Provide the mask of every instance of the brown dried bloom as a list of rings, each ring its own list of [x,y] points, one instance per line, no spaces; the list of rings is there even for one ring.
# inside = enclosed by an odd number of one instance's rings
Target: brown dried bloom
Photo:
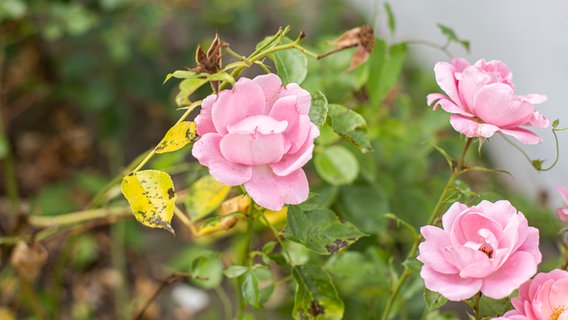
[[[368,25],[364,25],[359,27],[353,28],[347,31],[335,40],[330,42],[331,45],[340,47],[318,57],[322,58],[326,56],[352,47],[356,47],[356,50],[353,55],[350,66],[346,71],[349,71],[353,69],[366,61],[372,51],[375,41],[373,29]]]
[[[206,54],[205,52],[199,44],[196,51],[196,67],[189,69],[192,71],[200,73],[206,73],[213,74],[221,71],[222,59],[221,49],[229,44],[219,39],[218,34],[216,34]],[[214,91],[218,93],[219,81],[212,81],[211,85]]]

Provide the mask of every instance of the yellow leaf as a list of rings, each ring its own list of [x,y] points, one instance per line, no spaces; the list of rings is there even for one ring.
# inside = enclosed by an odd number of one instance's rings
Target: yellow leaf
[[[190,186],[185,202],[186,208],[189,215],[193,220],[197,220],[206,216],[218,207],[224,200],[231,188],[232,187],[222,184],[209,175],[206,175],[195,182]]]
[[[176,234],[170,224],[174,211],[176,196],[171,178],[167,173],[156,170],[145,170],[132,173],[124,177],[121,185],[122,193],[128,201],[136,219],[141,223],[146,226],[154,228],[163,228],[173,234]]]
[[[155,148],[155,152],[159,154],[163,153],[172,152],[180,149],[189,143],[193,142],[197,139],[197,135],[195,126],[194,122],[187,121],[183,121],[176,124],[168,130],[166,134],[159,144]]]

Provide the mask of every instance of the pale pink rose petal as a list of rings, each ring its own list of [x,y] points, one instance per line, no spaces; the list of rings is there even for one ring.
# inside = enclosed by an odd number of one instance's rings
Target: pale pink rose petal
[[[446,232],[439,228],[432,226],[422,226],[420,231],[426,241],[421,243],[419,246],[420,255],[416,258],[422,262],[429,265],[436,272],[447,274],[455,274],[460,271],[452,264],[448,263],[448,262],[444,255],[444,250],[449,244],[449,239]]]
[[[482,288],[482,282],[480,279],[468,278],[464,279],[458,275],[442,274],[435,271],[425,265],[421,270],[420,274],[424,281],[427,288],[432,291],[437,292],[452,301],[459,301],[467,299],[476,294]]]
[[[521,100],[514,96],[513,90],[511,87],[501,83],[495,83],[484,86],[477,91],[473,99],[474,111],[475,115],[480,118],[483,122],[497,126],[501,128],[517,127],[523,125],[532,118],[534,110],[534,106],[528,102]]]
[[[477,137],[488,138],[494,135],[494,133],[499,131],[499,128],[493,125],[481,123],[476,121],[471,118],[456,114],[452,114],[450,118],[450,124],[456,131],[461,133],[470,138]]]
[[[219,146],[222,138],[219,134],[210,133],[203,136],[193,145],[192,152],[193,156],[203,165],[208,167],[210,173],[215,179],[224,184],[232,186],[243,184],[251,179],[252,175],[252,167],[228,161],[223,157]]]
[[[221,152],[224,158],[231,162],[252,166],[276,163],[281,160],[284,154],[284,140],[281,134],[269,134],[265,135],[245,134],[234,134],[230,133],[222,138],[220,145]]]
[[[244,184],[247,193],[254,199],[256,203],[267,209],[276,211],[281,209],[285,203],[290,204],[298,204],[304,202],[307,198],[309,194],[309,187],[306,175],[302,169],[299,169],[286,176],[278,176],[274,174],[269,166],[255,166],[253,169],[253,176],[251,180]]]
[[[549,126],[549,119],[542,115],[537,111],[535,111],[532,117],[526,125],[533,126],[539,128],[545,128]]]
[[[562,187],[564,186],[557,185],[556,188],[565,203],[565,207],[564,207],[560,208],[557,209],[557,215],[561,221],[566,222],[568,223],[568,206],[568,194],[568,188]]]
[[[550,297],[549,301],[551,306],[564,306],[568,312],[568,278],[562,278],[564,279],[559,279],[553,283],[550,289],[549,295]]]
[[[299,113],[308,115],[311,104],[311,96],[308,91],[302,88],[296,83],[288,83],[281,92],[278,98],[281,98],[291,96],[295,96],[297,100],[297,104],[296,107]]]
[[[263,75],[259,75],[252,80],[257,84],[258,84],[264,93],[266,108],[263,112],[263,114],[270,114],[270,108],[278,98],[280,93],[283,88],[281,80],[277,75],[270,73]]]
[[[442,225],[443,229],[447,230],[451,228],[453,225],[455,221],[464,211],[468,209],[468,206],[459,202],[454,202],[448,209],[442,217]]]
[[[225,90],[219,93],[217,99],[212,108],[211,113],[216,130],[219,134],[224,135],[228,132],[227,127],[236,123],[250,116],[263,115],[265,108],[265,101],[264,94],[260,86],[250,79],[242,78],[235,83],[233,90]]]
[[[211,109],[213,104],[217,98],[217,95],[213,94],[204,99],[202,102],[200,114],[194,119],[196,126],[196,130],[199,136],[203,136],[207,133],[211,133],[216,132],[214,125],[212,121],[211,113]]]
[[[284,120],[288,123],[288,127],[284,134],[287,143],[290,143],[287,147],[287,152],[294,153],[302,146],[308,137],[311,125],[310,119],[307,115],[301,114],[297,111],[297,99],[293,95],[288,97],[280,98],[275,103],[269,115],[275,119]]]
[[[304,144],[297,152],[293,153],[289,153],[284,156],[281,161],[270,165],[275,175],[283,176],[287,175],[297,170],[303,166],[312,158],[313,150],[314,146],[313,141],[315,137],[319,136],[319,130],[314,124],[310,123],[311,126],[309,134]]]
[[[529,227],[527,231],[525,240],[521,246],[517,248],[517,251],[521,251],[530,253],[533,256],[536,263],[539,265],[542,259],[542,255],[539,249],[539,233],[538,229],[533,227]]]
[[[484,279],[481,290],[483,294],[491,298],[499,300],[508,296],[529,278],[537,272],[537,264],[531,254],[523,251],[517,251],[509,257],[503,265],[493,273]]]
[[[513,87],[512,80],[512,75],[510,72],[508,67],[501,61],[495,60],[491,60],[487,62],[483,59],[479,59],[474,65],[485,71],[489,73],[495,77],[494,82],[500,82],[505,83]]]
[[[473,115],[467,112],[457,105],[454,102],[443,95],[438,93],[434,93],[427,96],[427,104],[430,105],[434,104],[433,110],[436,110],[440,106],[445,111],[449,113],[461,114],[467,116],[472,117]]]
[[[557,190],[560,194],[563,200],[567,205],[568,203],[568,188],[562,187],[564,186],[557,185],[556,188]]]
[[[522,143],[527,144],[538,144],[542,142],[542,139],[537,135],[535,133],[523,128],[516,128],[514,129],[501,129],[500,131],[504,134],[510,135]]]
[[[457,83],[454,74],[456,71],[455,65],[445,62],[439,62],[435,64],[434,69],[436,81],[440,87],[448,96],[454,103],[458,109],[465,110],[461,103],[458,92]],[[431,105],[430,101],[428,104]]]
[[[533,93],[533,94],[522,95],[518,96],[519,98],[527,101],[531,103],[532,104],[540,104],[548,100],[546,95],[536,94]]]
[[[568,223],[568,208],[558,208],[556,212],[559,219],[564,222]]]
[[[229,133],[258,134],[277,134],[282,133],[286,131],[288,127],[288,123],[285,121],[280,121],[271,117],[263,115],[254,115],[246,118],[234,124],[227,127]]]
[[[475,96],[480,89],[489,84],[493,82],[493,77],[489,74],[478,68],[474,66],[470,66],[463,71],[461,75],[461,79],[458,85],[458,91],[462,102],[466,111],[475,114],[476,112],[475,110],[476,106],[474,100]]]
[[[518,212],[516,208],[507,200],[499,200],[495,202],[491,202],[486,200],[482,200],[478,205],[474,206],[475,207],[485,208],[484,213],[487,217],[492,219],[498,222],[503,227],[510,223],[512,217],[517,217]],[[490,210],[487,208],[491,208]]]

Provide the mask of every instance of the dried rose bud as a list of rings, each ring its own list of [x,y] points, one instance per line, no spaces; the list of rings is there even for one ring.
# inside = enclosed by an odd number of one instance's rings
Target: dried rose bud
[[[375,39],[373,30],[368,24],[348,30],[337,39],[330,42],[330,44],[339,48],[321,56],[322,57],[352,47],[356,47],[356,50],[353,55],[350,66],[346,71],[349,71],[363,63],[367,60],[374,47]]]

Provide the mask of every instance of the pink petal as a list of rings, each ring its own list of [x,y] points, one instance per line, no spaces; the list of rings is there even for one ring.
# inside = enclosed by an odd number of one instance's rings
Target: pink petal
[[[556,212],[559,219],[564,222],[568,223],[568,208],[558,208]]]
[[[491,74],[484,72],[475,66],[465,68],[461,76],[461,79],[458,84],[458,91],[464,106],[464,110],[474,114],[477,114],[475,110],[477,107],[475,104],[474,98],[478,91],[483,87],[493,82],[493,78]]]
[[[508,296],[523,283],[531,278],[537,272],[537,263],[532,255],[523,251],[512,254],[509,258],[495,273],[484,279],[482,288],[481,289],[482,293],[491,298],[499,300]]]
[[[563,200],[567,205],[568,203],[568,188],[562,187],[564,186],[557,185],[555,188],[560,194]]]
[[[458,202],[454,202],[442,217],[442,225],[444,230],[449,230],[453,227],[454,222],[458,217],[460,215],[465,211],[469,209],[469,207],[464,204]]]
[[[537,111],[536,110],[533,114],[532,118],[526,123],[526,125],[535,127],[540,128],[544,128],[548,127],[549,123],[549,119],[542,115]]]
[[[474,279],[470,278],[466,279],[462,278],[458,275],[441,274],[428,267],[427,265],[424,265],[421,270],[420,275],[424,279],[425,285],[429,290],[437,292],[452,301],[458,301],[465,300],[473,296],[480,290],[483,283],[480,279]]]
[[[307,115],[299,113],[297,109],[297,99],[293,96],[278,99],[275,103],[270,113],[270,116],[279,120],[284,120],[289,124],[284,134],[289,145],[287,148],[287,152],[294,153],[303,145],[307,138],[310,130],[310,125],[311,121]]]
[[[199,136],[202,136],[208,133],[216,132],[212,120],[211,113],[211,109],[213,104],[217,98],[217,95],[213,94],[205,98],[202,103],[200,112],[198,116],[194,120],[196,126],[196,130]]]
[[[434,70],[436,81],[440,87],[448,96],[450,100],[454,102],[459,109],[463,110],[464,108],[460,100],[459,93],[458,95],[457,81],[455,78],[454,74],[456,71],[454,65],[446,62],[439,62],[434,65]]]
[[[267,114],[270,112],[270,108],[278,98],[280,92],[283,88],[281,80],[278,76],[272,73],[268,73],[270,74],[261,75],[254,78],[253,81],[258,84],[264,93],[266,109],[264,110],[263,114]]]
[[[268,116],[264,115],[257,115],[248,117],[234,124],[227,127],[229,133],[256,134],[258,133],[263,134],[277,134],[282,133],[287,129],[288,125],[287,121],[280,121]]]
[[[311,103],[311,96],[308,91],[302,88],[296,83],[288,83],[284,88],[280,94],[279,98],[290,96],[295,96],[297,100],[297,104],[296,109],[302,114],[308,114],[310,109]]]
[[[438,106],[441,106],[443,110],[450,113],[461,114],[465,116],[473,116],[472,114],[465,111],[452,100],[441,94],[435,93],[427,95],[427,104],[431,106],[434,102],[433,110],[436,110]]]
[[[549,293],[550,301],[550,306],[564,306],[568,308],[567,300],[568,294],[568,278],[562,278],[564,279],[559,279],[553,283],[550,289],[550,295]]]
[[[530,94],[526,95],[518,96],[519,98],[527,101],[531,103],[532,104],[540,104],[546,101],[547,100],[547,96],[546,95],[536,94]]]
[[[224,158],[219,147],[222,138],[219,134],[210,133],[204,135],[193,145],[192,152],[193,156],[203,165],[208,167],[211,175],[220,182],[227,185],[234,186],[242,184],[250,180],[252,176],[252,167],[228,161]]]
[[[514,128],[526,124],[532,117],[534,110],[534,106],[529,102],[521,100],[514,96],[513,90],[510,86],[500,83],[495,83],[479,88],[473,98],[473,102],[474,114],[484,122],[502,128]]]
[[[445,274],[456,274],[460,271],[445,259],[443,252],[446,247],[450,246],[448,235],[445,231],[437,227],[427,225],[420,228],[420,232],[424,237],[425,241],[419,245],[419,254],[417,259],[430,267],[437,272]]]
[[[228,161],[249,166],[262,165],[279,162],[284,153],[284,141],[281,134],[258,135],[254,134],[234,134],[230,133],[222,138],[220,145],[220,149],[222,154]]]
[[[224,135],[228,132],[227,127],[236,123],[250,116],[259,115],[263,114],[265,109],[265,99],[264,94],[259,85],[252,80],[245,78],[240,78],[235,84],[233,90],[224,90],[219,93],[217,99],[212,107],[211,114],[216,130],[219,134]]]
[[[498,127],[488,124],[480,123],[476,121],[471,118],[456,114],[452,114],[450,118],[450,123],[455,130],[463,134],[467,137],[472,138],[476,137],[481,138],[487,138],[492,137],[494,133],[499,131]]]
[[[306,175],[302,169],[299,169],[286,176],[278,176],[274,174],[269,166],[256,166],[253,169],[252,179],[244,184],[246,191],[256,203],[265,208],[276,211],[281,209],[284,204],[298,204],[304,202],[307,198],[309,194],[309,187]]]
[[[274,173],[279,176],[286,176],[299,169],[305,165],[312,157],[314,145],[314,140],[319,134],[319,130],[314,124],[310,122],[309,124],[310,128],[309,134],[303,145],[294,153],[289,153],[284,156],[279,162],[271,164],[272,169]]]
[[[526,237],[523,244],[516,250],[519,251],[523,251],[528,253],[532,255],[537,264],[541,264],[540,263],[542,259],[542,255],[539,249],[539,240],[540,238],[538,229],[534,227],[528,227],[528,230],[526,232]],[[518,213],[521,215],[523,213]],[[525,219],[527,218],[522,218]]]
[[[504,134],[510,135],[516,139],[520,142],[524,144],[537,144],[542,142],[542,140],[539,136],[532,132],[528,130],[521,128],[516,128],[514,129],[501,129],[500,131]]]

